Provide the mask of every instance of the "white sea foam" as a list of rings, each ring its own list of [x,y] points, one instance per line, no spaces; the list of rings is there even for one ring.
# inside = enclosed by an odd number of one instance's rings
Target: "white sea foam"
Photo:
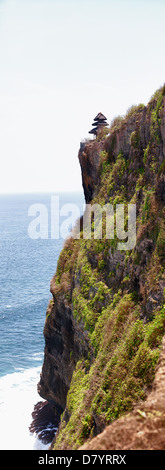
[[[34,353],[32,357],[33,357],[33,360],[38,361],[42,362],[40,361],[43,360],[44,354],[43,352],[36,352],[38,353]]]
[[[1,427],[0,450],[17,450],[46,449],[49,447],[42,444],[41,440],[38,439],[36,435],[29,432],[29,426],[32,420],[31,414],[36,403],[41,400],[41,399],[37,392],[37,382],[39,381],[40,367],[37,367],[9,374],[0,378],[0,419]]]

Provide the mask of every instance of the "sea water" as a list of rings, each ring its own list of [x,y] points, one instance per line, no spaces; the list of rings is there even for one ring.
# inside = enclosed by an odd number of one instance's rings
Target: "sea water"
[[[37,391],[37,385],[41,371],[44,354],[44,341],[43,332],[46,310],[50,297],[50,281],[55,272],[59,255],[64,242],[61,236],[57,239],[51,239],[51,227],[49,227],[47,240],[39,238],[33,239],[29,237],[28,229],[31,219],[28,215],[29,209],[33,204],[41,204],[47,209],[49,223],[51,212],[51,194],[23,194],[21,195],[0,195],[0,420],[1,426],[0,449],[7,450],[43,449],[47,448],[36,435],[29,432],[29,426],[32,420],[31,414],[36,403],[42,400]],[[79,206],[80,214],[83,214],[84,198],[82,193],[65,193],[58,195],[60,209],[67,203]],[[64,220],[63,216],[60,222]]]

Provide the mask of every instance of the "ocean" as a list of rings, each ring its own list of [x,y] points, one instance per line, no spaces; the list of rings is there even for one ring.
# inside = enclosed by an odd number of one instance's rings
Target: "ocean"
[[[84,205],[84,197],[82,193],[63,193],[54,195],[44,194],[0,195],[0,326],[0,416],[1,428],[0,449],[5,450],[19,450],[44,449],[49,448],[36,435],[29,432],[29,426],[32,420],[31,414],[36,403],[42,400],[37,391],[37,385],[42,366],[44,354],[44,342],[43,331],[47,306],[50,298],[50,281],[55,272],[60,251],[73,222],[77,220],[77,215],[83,213]],[[57,231],[55,225],[59,225]]]

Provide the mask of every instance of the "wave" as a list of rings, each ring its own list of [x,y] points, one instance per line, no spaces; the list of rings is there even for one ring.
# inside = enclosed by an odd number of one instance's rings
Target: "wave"
[[[44,352],[36,352],[38,353],[34,353],[32,356],[32,359],[35,361],[39,361],[43,360],[44,354]]]
[[[29,429],[32,419],[31,414],[36,403],[41,400],[37,392],[37,384],[39,380],[39,376],[41,371],[41,367],[32,367],[34,368],[23,370],[18,370],[14,373],[8,374],[0,378],[0,418],[2,434],[1,432],[0,449],[3,450],[29,450],[36,449],[40,450],[48,449],[48,445],[44,445],[41,440],[39,440],[36,434],[30,433]]]

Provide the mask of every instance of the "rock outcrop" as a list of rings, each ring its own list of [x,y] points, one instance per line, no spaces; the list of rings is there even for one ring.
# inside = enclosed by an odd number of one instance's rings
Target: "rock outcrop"
[[[71,308],[68,305],[64,296],[54,294],[54,304],[49,306],[47,312],[47,316],[44,329],[45,345],[45,354],[43,368],[41,378],[38,387],[38,392],[41,397],[51,402],[53,407],[55,407],[55,411],[58,417],[64,411],[66,404],[66,399],[70,384],[73,371],[77,362],[80,357],[87,357],[89,349],[89,344],[87,333],[81,324],[77,323],[73,316]]]
[[[97,141],[97,140],[95,141],[90,141],[85,145],[87,146],[83,146],[83,150],[80,149],[78,155],[79,160],[81,169],[82,177],[82,181],[84,192],[85,199],[86,203],[90,203],[94,195],[97,190],[98,180],[98,175],[101,158],[101,154],[100,153],[101,151],[104,147],[103,143]]]
[[[116,204],[136,204],[136,245],[131,249],[118,250],[118,237],[115,231],[114,239],[106,239],[106,222],[104,214],[102,221],[102,239],[94,239],[94,220],[90,239],[83,238],[83,220],[81,220],[80,238],[75,239],[73,235],[67,240],[60,255],[56,273],[51,282],[52,299],[47,310],[44,332],[45,340],[45,357],[38,389],[41,396],[51,404],[58,419],[63,414],[52,448],[59,449],[76,449],[103,431],[108,424],[112,430],[118,425],[122,430],[128,420],[134,419],[132,426],[139,420],[143,420],[143,409],[140,404],[141,415],[137,410],[125,419],[120,417],[131,411],[137,402],[145,399],[154,379],[155,369],[158,363],[161,343],[165,330],[164,292],[165,284],[165,232],[164,213],[165,191],[165,86],[152,97],[147,107],[141,106],[131,108],[125,118],[115,120],[108,137],[85,143],[78,154],[82,173],[82,179],[86,203],[103,205],[110,203],[116,211]],[[127,231],[127,211],[124,223],[125,234]],[[131,445],[135,448],[138,444],[136,437]],[[153,428],[157,424],[153,419]]]

